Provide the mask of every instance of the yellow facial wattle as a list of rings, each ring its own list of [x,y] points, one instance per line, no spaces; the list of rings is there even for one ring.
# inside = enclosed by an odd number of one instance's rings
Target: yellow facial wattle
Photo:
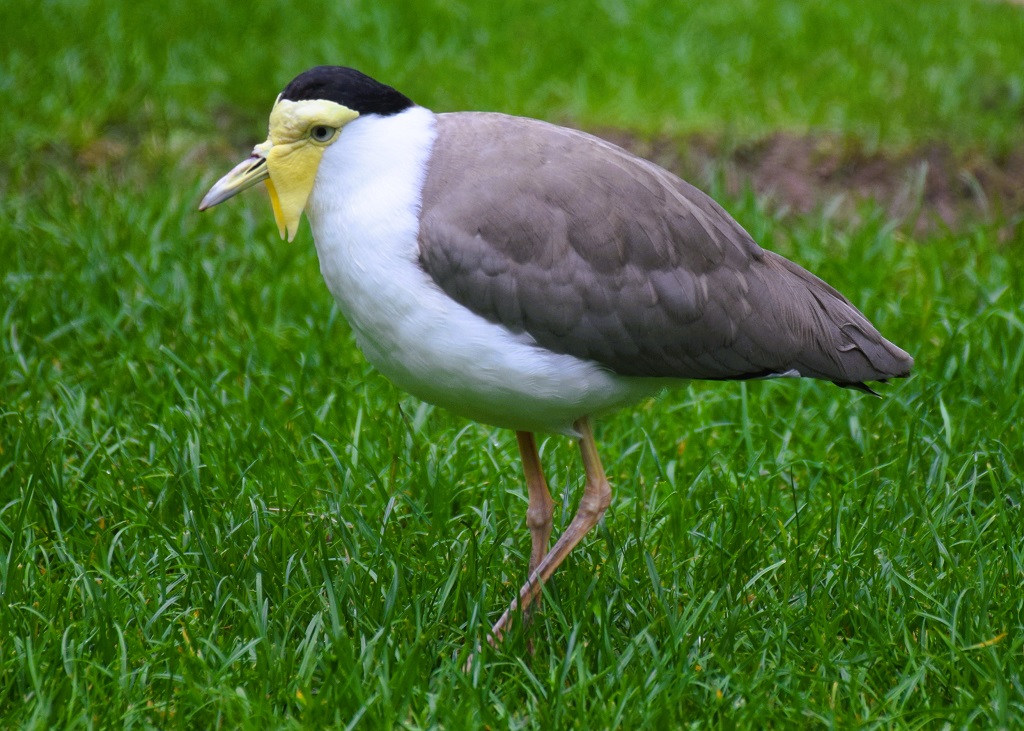
[[[303,210],[314,185],[318,168],[325,149],[335,138],[342,127],[359,116],[357,112],[337,103],[324,100],[308,100],[302,101],[278,100],[270,116],[270,135],[268,140],[267,163],[270,178],[266,182],[270,195],[276,222],[282,237],[292,242],[296,234]],[[310,131],[317,128],[336,130],[329,141],[316,141]]]

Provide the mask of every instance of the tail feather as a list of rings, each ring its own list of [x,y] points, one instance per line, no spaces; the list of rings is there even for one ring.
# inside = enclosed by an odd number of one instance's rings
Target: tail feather
[[[795,264],[779,256],[771,254],[767,263],[774,268],[780,268],[799,279],[808,301],[790,304],[815,309],[815,328],[794,367],[801,375],[833,381],[839,385],[868,390],[864,383],[908,376],[913,365],[913,357],[888,340],[840,293],[822,280]]]

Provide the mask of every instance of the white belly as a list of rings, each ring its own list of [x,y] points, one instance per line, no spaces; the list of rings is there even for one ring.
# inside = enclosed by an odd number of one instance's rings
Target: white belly
[[[420,193],[434,133],[433,113],[417,108],[391,118],[354,121],[325,155],[307,208],[324,279],[352,327],[367,359],[396,385],[422,399],[478,421],[519,430],[575,433],[573,423],[580,417],[616,408],[657,390],[661,384],[649,379],[622,378],[591,362],[547,351],[535,345],[530,337],[484,320],[448,297],[419,267],[417,239]],[[376,138],[387,134],[387,145]]]
[[[475,420],[517,430],[558,432],[575,435],[573,423],[584,415],[606,411],[654,390],[651,384],[616,377],[605,370],[573,357],[549,353],[513,336],[500,327],[486,322],[452,302],[442,307],[435,301],[430,307],[404,317],[398,326],[383,332],[355,326],[357,339],[368,360],[398,386],[418,397]],[[354,324],[364,314],[345,305]]]

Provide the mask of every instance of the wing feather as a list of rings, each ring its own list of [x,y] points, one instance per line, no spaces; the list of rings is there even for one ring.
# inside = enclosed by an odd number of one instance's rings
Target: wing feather
[[[913,359],[883,337],[839,292],[793,263],[761,248],[722,208],[702,192],[659,167],[591,135],[532,120],[484,113],[438,115],[438,134],[425,183],[421,213],[420,264],[430,277],[451,297],[482,317],[533,338],[542,347],[598,362],[620,375],[712,379],[746,378],[794,372],[847,385],[907,375]]]

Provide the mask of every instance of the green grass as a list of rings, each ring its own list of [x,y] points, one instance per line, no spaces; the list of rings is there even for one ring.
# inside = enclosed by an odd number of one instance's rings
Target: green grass
[[[828,214],[781,218],[749,195],[724,202],[758,239],[837,285],[918,362],[914,378],[887,386],[883,401],[817,383],[694,384],[600,422],[596,431],[616,497],[602,525],[561,567],[529,635],[538,649],[531,659],[521,627],[466,674],[460,664],[522,583],[529,549],[514,436],[467,422],[406,397],[367,367],[321,281],[307,228],[292,245],[279,242],[266,201],[255,194],[201,216],[194,211],[203,190],[261,135],[272,96],[296,71],[321,61],[343,61],[375,72],[437,108],[492,108],[648,132],[711,131],[754,136],[777,129],[829,129],[887,147],[939,139],[995,155],[1021,147],[1024,10],[997,3],[773,3],[749,1],[672,11],[664,3],[604,4],[589,13],[537,2],[517,13],[439,2],[414,13],[334,2],[325,7],[197,5],[187,11],[133,4],[2,4],[0,89],[6,100],[0,182],[0,727],[5,728],[600,728],[741,727],[1018,728],[1024,725],[1024,264],[1021,213],[974,228],[913,238],[871,205],[853,223]],[[543,440],[542,457],[557,501],[556,532],[569,519],[582,486],[578,456],[568,439]]]
[[[242,11],[229,3],[28,2],[11,0],[0,7],[0,27],[7,29],[0,85],[9,112],[0,119],[0,132],[20,145],[88,144],[98,135],[126,136],[153,145],[183,145],[197,135],[206,141],[217,128],[237,143],[266,131],[266,110],[285,82],[316,63],[343,63],[361,68],[438,110],[490,109],[592,125],[619,125],[646,132],[712,131],[744,137],[782,129],[828,128],[882,146],[901,145],[932,137],[1005,148],[1018,143],[1024,104],[1024,19],[1019,8],[1003,2],[939,0],[924,2],[797,0],[734,0],[722,3],[667,3],[660,0],[527,1],[514,4],[427,0],[417,3],[372,3],[343,0],[304,4],[265,2]]]

